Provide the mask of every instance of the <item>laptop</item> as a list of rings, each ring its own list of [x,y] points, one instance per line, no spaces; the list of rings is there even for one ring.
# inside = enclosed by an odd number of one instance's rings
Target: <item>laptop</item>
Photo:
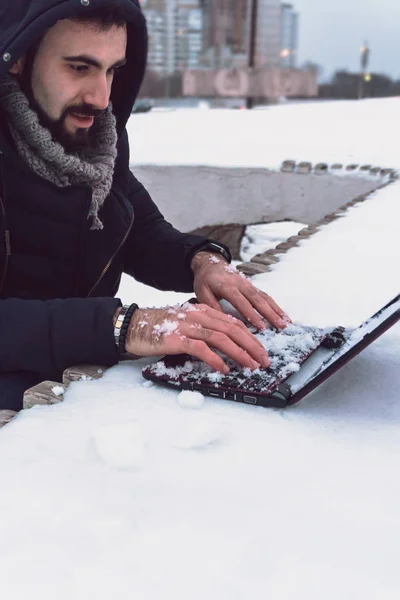
[[[282,331],[273,329],[257,332],[250,327],[268,351],[271,364],[269,368],[260,368],[253,372],[239,366],[231,360],[224,357],[231,370],[229,374],[225,375],[215,371],[203,362],[186,354],[168,356],[146,367],[142,371],[144,378],[158,384],[178,390],[198,391],[205,395],[220,399],[268,407],[284,408],[298,402],[346,364],[400,320],[400,294],[385,306],[355,329],[340,327],[325,329],[292,324]]]

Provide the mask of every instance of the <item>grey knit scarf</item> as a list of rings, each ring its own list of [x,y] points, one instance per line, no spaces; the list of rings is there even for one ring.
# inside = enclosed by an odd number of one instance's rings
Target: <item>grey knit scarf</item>
[[[6,113],[11,133],[19,155],[36,174],[60,187],[65,187],[75,184],[89,184],[92,189],[92,199],[89,215],[92,219],[91,229],[96,230],[102,229],[103,225],[98,215],[101,208],[111,189],[117,153],[117,146],[116,120],[113,114],[111,105],[97,118],[93,128],[93,139],[90,146],[74,153],[67,153],[63,146],[52,138],[50,131],[41,125],[37,114],[31,109],[26,95],[22,92],[17,78],[10,75],[0,81],[0,103]]]

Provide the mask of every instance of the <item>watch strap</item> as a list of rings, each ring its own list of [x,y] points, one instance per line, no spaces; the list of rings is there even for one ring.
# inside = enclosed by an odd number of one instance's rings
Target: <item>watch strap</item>
[[[196,249],[197,250],[193,253],[192,260],[199,252],[206,252],[218,254],[225,260],[230,264],[232,260],[232,257],[230,253],[228,248],[215,242],[211,241],[207,241],[204,245]]]

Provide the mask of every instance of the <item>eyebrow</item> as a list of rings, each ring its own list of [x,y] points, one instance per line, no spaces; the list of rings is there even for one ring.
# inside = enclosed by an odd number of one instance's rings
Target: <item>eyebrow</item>
[[[75,56],[71,56],[63,57],[64,61],[75,62],[81,62],[99,69],[101,70],[104,66],[99,61],[94,58],[87,55],[79,55]],[[124,66],[127,62],[126,57],[118,61],[111,66],[110,69],[116,69]]]

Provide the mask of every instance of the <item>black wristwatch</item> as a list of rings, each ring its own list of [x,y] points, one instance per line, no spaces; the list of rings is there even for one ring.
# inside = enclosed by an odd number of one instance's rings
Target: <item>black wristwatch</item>
[[[203,252],[208,252],[218,254],[224,258],[230,265],[232,259],[231,255],[228,249],[223,246],[218,244],[215,242],[207,242],[199,248],[197,248],[191,259],[192,260],[198,253]]]

